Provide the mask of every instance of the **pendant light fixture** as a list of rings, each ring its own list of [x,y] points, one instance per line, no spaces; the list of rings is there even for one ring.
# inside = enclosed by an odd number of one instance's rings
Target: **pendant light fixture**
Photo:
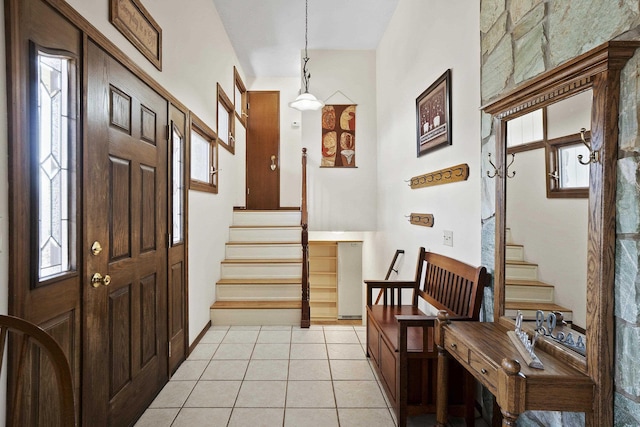
[[[309,60],[307,51],[308,43],[308,0],[305,0],[305,55],[303,59],[303,67],[302,74],[304,86],[304,92],[299,95],[295,100],[289,103],[289,106],[300,111],[317,110],[323,107],[324,103],[316,98],[316,97],[309,92],[309,82],[311,75],[307,68],[307,64]]]

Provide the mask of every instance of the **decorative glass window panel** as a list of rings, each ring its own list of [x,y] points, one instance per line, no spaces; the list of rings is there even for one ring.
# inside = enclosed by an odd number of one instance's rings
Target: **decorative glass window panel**
[[[210,149],[211,151],[211,144],[201,135],[197,132],[193,131],[191,133],[191,179],[207,183],[210,183],[211,171],[212,166],[210,162],[211,156]]]
[[[230,129],[229,126],[229,112],[225,106],[222,102],[218,102],[218,107],[217,111],[218,117],[217,116],[218,124],[218,137],[221,142],[225,144],[229,144]]]
[[[242,92],[238,86],[236,84],[235,88],[235,92],[234,96],[235,102],[235,111],[238,116],[238,117],[242,117],[242,100],[243,96]]]
[[[507,147],[513,147],[543,140],[543,110],[540,109],[514,119],[507,121]]]
[[[183,137],[174,126],[172,133],[172,211],[172,243],[177,244],[183,242],[184,234],[183,228],[184,222],[184,168],[183,149],[184,151]]]
[[[38,276],[40,280],[64,273],[72,270],[71,255],[71,236],[75,234],[74,225],[70,219],[72,198],[73,176],[70,166],[70,153],[75,144],[71,139],[70,125],[75,118],[69,117],[75,88],[70,87],[71,73],[71,60],[66,57],[37,52],[37,113],[38,187],[37,193],[38,205],[38,253],[39,259]]]
[[[558,171],[560,183],[560,188],[587,188],[589,185],[589,166],[578,163],[578,155],[582,155],[583,162],[589,158],[589,151],[584,144],[577,144],[558,148]]]

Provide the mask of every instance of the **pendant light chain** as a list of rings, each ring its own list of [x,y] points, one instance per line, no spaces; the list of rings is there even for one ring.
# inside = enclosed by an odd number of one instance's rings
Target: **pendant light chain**
[[[308,51],[308,0],[305,0],[305,55],[303,59],[303,75],[304,89],[305,87],[304,93],[308,93],[309,81],[311,76],[307,69],[307,63],[309,60],[307,49]]]

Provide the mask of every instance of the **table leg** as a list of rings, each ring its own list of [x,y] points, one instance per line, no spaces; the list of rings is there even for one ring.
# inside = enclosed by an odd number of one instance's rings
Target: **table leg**
[[[436,415],[437,427],[446,427],[448,422],[447,406],[448,390],[448,359],[446,351],[442,347],[438,346],[437,384],[436,401]]]

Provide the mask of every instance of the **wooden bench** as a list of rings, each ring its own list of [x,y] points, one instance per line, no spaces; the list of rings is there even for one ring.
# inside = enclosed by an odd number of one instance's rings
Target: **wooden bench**
[[[407,416],[425,413],[436,413],[436,394],[437,348],[434,342],[434,328],[437,310],[447,310],[452,320],[478,320],[483,290],[489,278],[484,267],[473,267],[451,258],[426,251],[420,247],[415,279],[411,281],[382,281],[366,280],[367,288],[367,356],[372,359],[384,386],[388,398],[395,410],[398,426],[405,427]],[[468,426],[474,426],[475,393],[474,378],[453,361],[449,369],[449,384],[461,384],[449,388],[449,413],[454,416],[464,416]],[[382,304],[374,303],[374,293],[382,292]],[[433,306],[433,315],[426,315],[420,307]],[[409,302],[405,306],[403,300]]]

